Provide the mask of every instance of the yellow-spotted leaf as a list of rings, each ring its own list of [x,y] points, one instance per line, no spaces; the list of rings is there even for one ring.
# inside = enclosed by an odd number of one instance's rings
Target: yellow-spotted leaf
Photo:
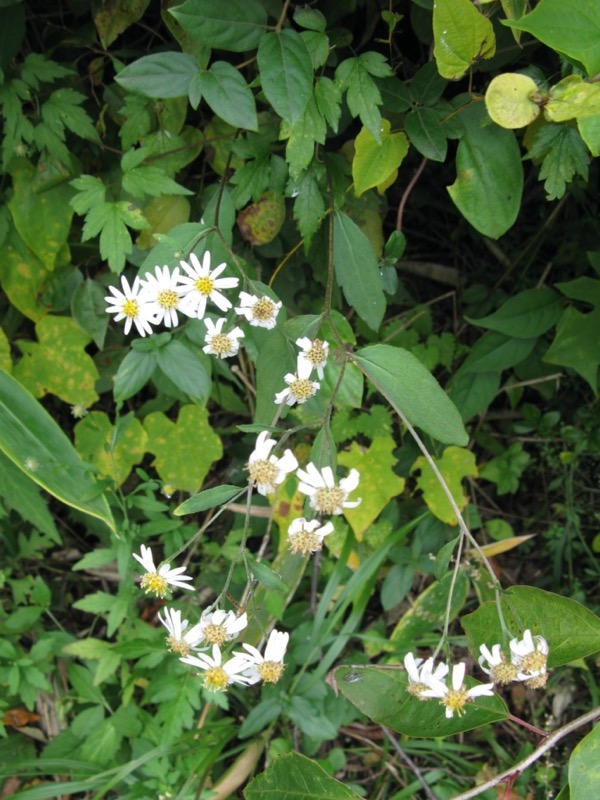
[[[434,458],[435,463],[444,478],[457,505],[461,511],[466,507],[468,500],[463,491],[462,480],[468,476],[474,476],[478,475],[474,454],[469,450],[455,446],[448,446],[444,451],[441,458]],[[411,474],[420,471],[417,480],[417,486],[423,493],[423,498],[432,513],[441,520],[450,525],[456,525],[458,521],[447,497],[433,471],[424,457],[420,456],[414,463],[411,469]]]
[[[142,17],[149,4],[149,0],[103,0],[102,4],[97,9],[94,15],[94,21],[101,41],[104,48],[108,48],[121,33]]]
[[[155,455],[153,465],[164,482],[171,485],[174,490],[180,490],[192,493],[199,491],[212,464],[223,456],[222,442],[209,425],[207,409],[194,405],[182,406],[176,424],[160,412],[153,412],[144,419],[144,427],[148,435],[147,450]]]
[[[433,11],[434,55],[440,76],[453,80],[461,78],[477,58],[489,59],[495,54],[496,46],[495,35],[491,21],[477,10],[470,0],[435,0]]]
[[[40,298],[40,289],[49,274],[40,260],[26,244],[16,231],[11,229],[4,243],[2,255],[0,262],[0,284],[11,303],[25,316],[35,322],[39,321],[48,313],[48,309],[42,302]]]
[[[117,437],[116,444],[112,446],[115,428],[111,423],[107,414],[103,412],[91,412],[75,425],[75,445],[82,458],[95,466],[101,474],[111,478],[120,486],[127,478],[133,466],[141,462],[146,450],[147,434],[142,425],[135,417],[131,417],[121,434]]]
[[[164,195],[151,199],[144,209],[144,216],[150,225],[150,229],[142,230],[135,242],[140,249],[148,249],[157,244],[154,234],[167,233],[175,226],[189,222],[190,213],[190,202],[185,196]]]
[[[10,344],[6,335],[2,328],[0,328],[0,368],[8,372],[12,372],[12,360],[10,354]]]
[[[596,83],[586,82],[580,75],[569,75],[551,88],[548,102],[544,107],[544,114],[547,119],[554,122],[561,122],[576,118],[587,118],[597,116],[600,112],[600,86]]]
[[[400,494],[404,490],[405,480],[394,473],[393,468],[397,461],[393,454],[396,444],[392,437],[375,437],[370,447],[366,451],[354,442],[350,449],[338,454],[338,463],[349,468],[356,468],[360,474],[360,485],[351,495],[349,499],[354,500],[362,497],[362,503],[355,509],[346,509],[344,514],[358,540],[362,541],[365,531],[376,519],[392,498]]]
[[[85,347],[91,340],[70,317],[47,316],[35,325],[38,343],[19,339],[18,346],[24,355],[14,368],[14,376],[36,397],[42,397],[48,393],[55,394],[67,403],[91,406],[98,398],[95,388],[95,384],[99,377],[94,361],[85,351]]]
[[[381,129],[381,140],[379,144],[370,131],[363,127],[355,141],[354,156],[352,162],[352,172],[355,192],[358,197],[369,188],[390,185],[386,184],[396,172],[410,148],[407,136],[403,132],[392,133],[390,122],[382,118]]]

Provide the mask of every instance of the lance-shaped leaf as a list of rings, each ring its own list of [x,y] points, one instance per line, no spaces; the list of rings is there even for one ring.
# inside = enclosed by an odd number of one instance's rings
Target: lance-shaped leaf
[[[293,123],[301,117],[311,96],[313,77],[312,63],[309,52],[301,36],[290,28],[277,33],[270,33],[263,36],[259,45],[257,57],[263,91],[276,112],[283,118]]]

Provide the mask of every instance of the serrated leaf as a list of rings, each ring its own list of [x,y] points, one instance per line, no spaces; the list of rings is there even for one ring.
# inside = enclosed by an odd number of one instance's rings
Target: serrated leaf
[[[182,186],[165,174],[163,170],[157,167],[147,166],[139,166],[123,174],[122,183],[124,190],[136,198],[142,199],[147,196],[154,197],[162,195],[189,195],[194,193]]]
[[[301,234],[305,242],[305,251],[309,247],[314,234],[318,229],[325,215],[325,203],[318,185],[314,169],[310,166],[299,178],[295,185],[297,193],[294,201],[293,216],[298,225]]]
[[[471,451],[461,448],[452,446],[445,448],[441,458],[433,457],[434,462],[442,474],[456,504],[461,511],[467,506],[469,499],[463,492],[462,481],[464,477],[475,477],[478,473],[474,455]],[[411,468],[411,474],[420,471],[417,481],[417,488],[423,492],[423,498],[429,509],[437,518],[450,525],[454,526],[458,524],[458,520],[440,483],[424,456],[419,456]]]
[[[561,316],[562,306],[559,295],[548,287],[539,287],[521,292],[511,297],[495,312],[485,317],[476,319],[465,318],[472,324],[518,338],[529,339],[542,335],[554,325]]]
[[[183,4],[168,10],[191,38],[212,48],[241,52],[254,49],[259,43],[266,30],[267,12],[263,4],[257,0],[229,0],[225,3],[216,3],[212,0],[188,0]]]
[[[100,141],[98,133],[91,118],[81,106],[87,99],[86,95],[66,88],[54,91],[41,107],[43,121],[64,141],[65,136],[65,128],[75,133],[78,137],[96,142]]]
[[[311,164],[314,154],[315,143],[325,144],[326,128],[325,122],[318,109],[315,99],[311,96],[302,115],[296,122],[289,124],[284,121],[282,128],[282,138],[287,136],[286,157],[289,166],[290,178],[295,181],[306,168]]]
[[[245,491],[245,489],[241,487],[224,484],[214,488],[209,489],[194,495],[179,505],[173,513],[177,516],[181,516],[194,513],[198,513],[215,507],[223,505],[231,500]]]
[[[589,154],[577,129],[565,124],[549,124],[541,127],[534,138],[528,154],[530,158],[544,159],[540,169],[539,179],[545,181],[544,185],[548,200],[560,199],[564,195],[567,185],[576,175],[587,181],[588,177]]]
[[[448,79],[455,80],[462,77],[476,59],[481,58],[489,59],[495,54],[496,48],[495,35],[491,21],[477,10],[470,0],[436,0],[433,9],[434,55],[441,76]]]
[[[190,82],[195,75],[199,72],[199,68],[194,58],[187,53],[173,52],[164,52],[141,57],[123,69],[115,78],[116,82],[129,91],[136,92],[147,97],[163,99],[187,96]]]
[[[378,88],[362,61],[358,58],[349,58],[342,62],[336,70],[335,79],[342,91],[347,91],[346,97],[349,109],[353,116],[358,116],[363,124],[373,136],[378,143],[381,141],[380,135],[381,129],[381,116],[378,106],[382,104],[382,99]]]
[[[409,150],[409,141],[404,133],[392,133],[390,121],[382,119],[379,143],[367,128],[362,128],[355,141],[355,151],[352,163],[352,174],[355,186],[355,193],[358,197],[368,189],[384,183],[396,172]]]
[[[106,191],[106,187],[101,179],[90,175],[82,175],[69,183],[79,193],[70,199],[70,204],[78,214],[82,215],[97,205],[105,201]]]
[[[331,80],[324,76],[319,76],[316,80],[314,94],[318,109],[334,133],[337,133],[341,114],[341,103],[342,95],[338,86]]]
[[[145,451],[147,435],[138,419],[132,419],[126,430],[116,443],[114,443],[115,428],[111,423],[106,413],[98,411],[92,411],[75,425],[75,446],[83,458],[95,466],[101,474],[111,478],[120,486],[128,477],[134,465],[142,461]]]
[[[359,796],[349,788],[328,775],[322,767],[314,761],[297,753],[289,753],[274,760],[267,770],[253,779],[244,790],[245,800],[265,800],[276,797],[283,800],[358,800]]]
[[[258,49],[257,58],[263,91],[278,115],[292,123],[300,119],[312,94],[313,71],[310,55],[302,38],[298,33],[290,29],[285,29],[280,32],[269,33],[262,36]]]
[[[202,71],[199,75],[199,89],[204,99],[211,108],[219,117],[232,126],[254,131],[258,131],[258,124],[254,97],[243,76],[233,65],[223,61],[217,61],[212,64],[209,70]]]

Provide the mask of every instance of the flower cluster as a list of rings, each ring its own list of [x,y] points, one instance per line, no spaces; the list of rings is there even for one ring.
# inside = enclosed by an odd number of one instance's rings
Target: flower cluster
[[[509,644],[510,655],[507,659],[503,653],[500,644],[494,644],[490,650],[485,644],[480,647],[479,665],[490,678],[492,682],[467,688],[464,682],[466,667],[464,663],[455,664],[452,669],[442,661],[436,667],[432,658],[424,661],[410,653],[405,656],[404,664],[408,679],[407,692],[420,700],[436,698],[445,706],[445,716],[451,719],[455,713],[460,716],[465,713],[465,705],[476,697],[493,695],[494,684],[505,685],[513,681],[524,681],[526,686],[539,689],[545,685],[547,678],[547,668],[548,642],[541,636],[532,636],[530,630],[526,630],[521,640],[513,638]]]
[[[284,377],[286,388],[275,394],[275,403],[279,405],[285,404],[290,406],[304,403],[314,396],[320,387],[320,382],[309,379],[314,368],[319,378],[322,379],[329,352],[329,343],[318,339],[312,340],[305,336],[296,340],[296,344],[302,349],[297,358],[296,373],[287,373]]]

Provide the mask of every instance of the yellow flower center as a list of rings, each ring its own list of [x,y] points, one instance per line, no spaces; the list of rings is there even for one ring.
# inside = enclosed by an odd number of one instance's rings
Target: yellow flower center
[[[430,699],[422,696],[422,692],[429,688],[426,684],[419,682],[413,681],[409,681],[407,687],[407,691],[410,695],[415,697],[422,701]]]
[[[263,484],[268,486],[271,491],[275,491],[275,483],[279,470],[275,464],[267,460],[257,460],[249,463],[248,468],[250,479],[254,484]]]
[[[189,655],[191,648],[189,644],[183,639],[178,639],[172,636],[170,636],[165,639],[168,648],[170,651],[176,653],[181,656],[185,657]]]
[[[258,671],[261,678],[265,683],[276,683],[280,679],[284,669],[284,665],[279,662],[266,661],[258,665]]]
[[[501,685],[506,685],[515,680],[519,671],[518,666],[503,660],[500,664],[493,666],[490,671],[490,677],[494,683],[497,683]]]
[[[269,320],[274,316],[275,304],[268,297],[263,297],[256,302],[253,307],[252,312],[254,318],[260,321],[265,321]]]
[[[213,290],[214,286],[214,280],[208,277],[199,277],[195,282],[195,287],[199,293],[204,295],[208,297]]]
[[[321,364],[325,361],[327,357],[323,341],[316,339],[312,342],[311,348],[306,355],[307,360],[311,362],[314,366]]]
[[[145,590],[145,593],[153,592],[160,598],[165,597],[169,590],[168,580],[156,572],[148,572],[142,577],[141,584],[141,588]]]
[[[203,630],[205,638],[210,644],[222,645],[228,638],[227,631],[223,625],[209,624],[204,626]]]
[[[228,335],[220,333],[215,333],[210,340],[210,345],[217,356],[221,357],[230,354],[233,350],[233,345]]]
[[[316,510],[323,514],[335,514],[342,505],[346,497],[346,493],[338,486],[333,488],[324,488],[318,489],[315,495],[315,502],[314,506]]]
[[[207,689],[214,692],[223,691],[229,683],[229,676],[223,668],[219,666],[209,667],[206,671],[203,684]]]
[[[525,682],[526,687],[534,689],[543,688],[546,684],[548,677],[548,672],[544,672],[536,677],[530,679]]]
[[[169,310],[177,307],[179,298],[178,294],[172,290],[164,290],[159,293],[157,297],[157,302],[160,307],[164,309]]]
[[[139,311],[139,306],[137,300],[129,299],[125,301],[122,307],[122,313],[128,317],[133,319],[138,315]]]
[[[289,386],[290,392],[295,398],[298,403],[303,403],[305,402],[316,393],[316,387],[315,383],[307,379],[295,379]]]
[[[547,658],[545,654],[537,650],[524,656],[520,664],[522,672],[537,672],[545,669],[547,661]]]
[[[317,533],[308,531],[304,528],[290,536],[289,541],[290,548],[293,553],[299,553],[303,555],[307,555],[322,548],[322,543]]]
[[[447,693],[441,701],[441,703],[455,712],[461,717],[464,713],[464,706],[469,700],[469,696],[467,691],[463,686],[458,690],[452,690]]]

